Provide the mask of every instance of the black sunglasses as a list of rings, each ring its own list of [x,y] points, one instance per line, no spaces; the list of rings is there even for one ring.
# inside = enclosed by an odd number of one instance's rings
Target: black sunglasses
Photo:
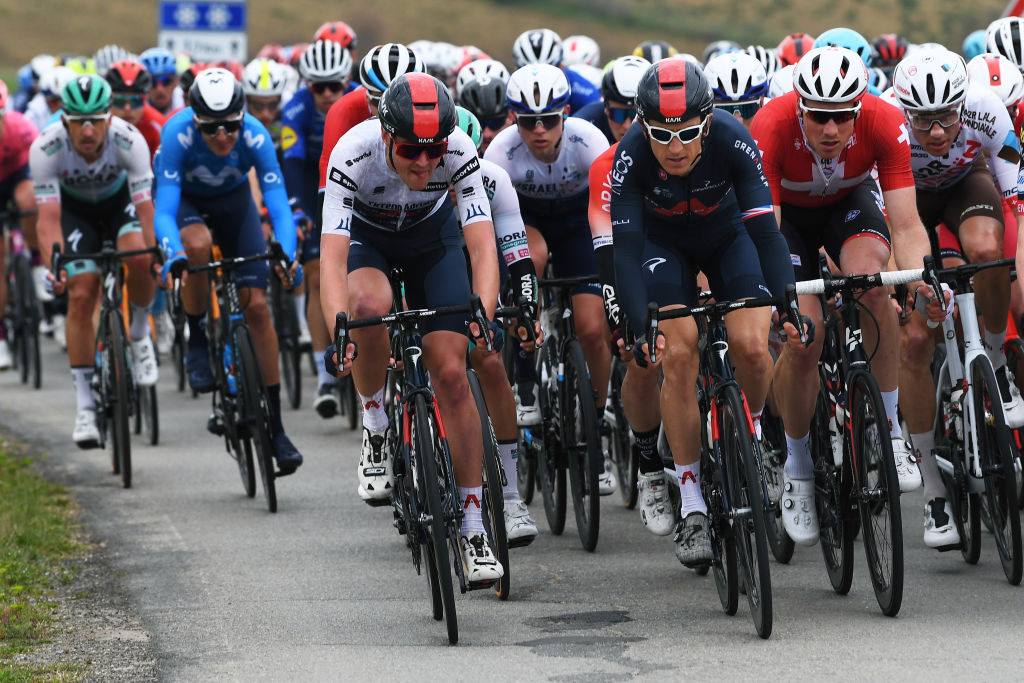
[[[606,107],[605,110],[606,114],[610,120],[617,124],[623,124],[634,119],[637,114],[637,110],[634,108],[625,108],[627,109]]]
[[[531,130],[535,128],[539,122],[544,130],[550,130],[556,127],[562,121],[563,115],[561,112],[535,115],[517,115],[516,119],[519,127]]]
[[[315,82],[310,84],[310,89],[316,94],[322,94],[329,90],[332,93],[340,93],[344,87],[344,83],[341,81],[326,81],[324,82]]]
[[[740,117],[744,119],[752,118],[759,110],[761,106],[759,102],[748,102],[746,103],[719,103],[715,105],[731,114],[739,113]]]
[[[114,107],[123,108],[130,108],[134,109],[142,107],[144,102],[142,95],[136,94],[132,94],[128,95],[116,95],[112,96],[112,103]]]
[[[821,125],[825,125],[830,121],[834,121],[838,126],[847,123],[856,119],[860,111],[860,103],[851,108],[833,110],[829,109],[816,109],[807,107],[801,101],[800,108],[814,123]]]
[[[153,86],[167,86],[172,85],[174,80],[177,77],[170,75],[162,75],[158,76],[153,76]]]
[[[238,132],[242,126],[243,118],[235,118],[237,119],[204,121],[194,119],[195,125],[202,134],[214,137],[223,129],[228,136]]]
[[[486,119],[482,119],[481,122],[482,127],[493,130],[498,130],[504,127],[507,120],[507,116],[502,116]]]

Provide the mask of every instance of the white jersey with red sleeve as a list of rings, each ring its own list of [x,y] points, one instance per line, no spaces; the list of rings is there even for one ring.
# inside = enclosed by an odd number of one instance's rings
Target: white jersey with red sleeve
[[[915,186],[910,157],[910,136],[901,113],[869,93],[864,96],[860,113],[855,122],[853,134],[840,154],[835,159],[823,159],[808,146],[798,111],[798,94],[792,91],[784,96],[770,100],[754,117],[750,131],[759,148],[774,203],[812,208],[831,205],[848,196],[877,169],[879,186],[885,191]]]

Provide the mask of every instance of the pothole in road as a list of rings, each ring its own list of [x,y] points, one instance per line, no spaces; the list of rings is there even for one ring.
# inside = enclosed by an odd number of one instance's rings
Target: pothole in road
[[[526,625],[541,629],[546,632],[557,632],[573,630],[584,630],[597,629],[632,621],[625,610],[608,610],[563,614],[529,619],[525,621]]]

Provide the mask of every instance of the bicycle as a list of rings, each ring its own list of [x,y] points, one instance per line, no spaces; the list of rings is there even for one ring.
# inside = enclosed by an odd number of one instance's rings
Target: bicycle
[[[973,564],[980,558],[980,522],[983,512],[987,513],[1004,574],[1011,585],[1019,585],[1023,573],[1017,473],[1010,431],[1005,422],[1001,398],[993,369],[983,347],[971,283],[974,274],[984,269],[1013,266],[1013,258],[985,263],[968,264],[946,269],[926,268],[926,275],[936,288],[942,281],[953,286],[963,337],[958,343],[954,320],[945,320],[942,325],[946,354],[936,376],[935,458],[948,492],[961,542],[959,548],[966,562]]]
[[[406,310],[402,307],[400,273],[393,270],[391,276],[395,310],[388,315],[349,320],[344,312],[337,314],[335,322],[335,358],[342,358],[349,339],[349,330],[383,324],[394,325],[391,336],[393,359],[387,382],[389,425],[397,451],[390,454],[393,471],[392,493],[396,528],[404,536],[418,574],[425,568],[431,593],[433,618],[446,621],[449,643],[458,642],[458,625],[451,572],[454,567],[461,592],[494,587],[500,597],[507,597],[508,585],[502,586],[500,580],[469,584],[461,560],[460,535],[463,512],[459,502],[449,446],[440,411],[423,362],[421,321],[443,315],[472,313],[477,321],[483,313],[479,298],[475,294],[469,305]],[[508,576],[507,542],[497,548],[504,535],[504,517],[501,496],[501,465],[495,449],[484,448],[482,473],[484,478],[482,509],[485,529]],[[483,433],[484,444],[491,438],[489,429]]]
[[[268,508],[271,513],[277,512],[276,478],[287,474],[275,471],[271,433],[269,399],[250,331],[245,320],[235,277],[236,268],[251,262],[270,260],[288,273],[289,260],[275,242],[270,252],[243,257],[222,258],[218,248],[214,245],[213,260],[206,264],[186,267],[189,273],[209,273],[211,281],[211,303],[207,315],[207,329],[210,336],[209,350],[211,367],[215,380],[212,398],[212,412],[207,427],[210,432],[224,438],[226,451],[237,463],[247,498],[254,498],[256,489],[254,463],[255,459]],[[174,277],[174,299],[180,303],[180,275],[171,272]]]
[[[132,469],[130,435],[130,422],[133,412],[132,397],[135,390],[121,298],[125,271],[121,259],[141,254],[160,254],[159,248],[153,247],[137,250],[117,251],[113,240],[104,240],[100,252],[62,256],[60,242],[53,245],[52,272],[57,275],[61,269],[73,263],[90,260],[95,262],[100,270],[101,299],[99,321],[96,334],[96,371],[93,381],[93,388],[96,399],[96,415],[101,447],[105,447],[108,430],[111,443],[111,469],[114,474],[120,474],[122,487],[130,488],[132,481]]]
[[[133,433],[140,436],[145,428],[147,440],[150,445],[158,445],[159,439],[159,416],[156,389],[155,385],[145,387],[134,385],[131,394],[133,421]],[[123,319],[130,322],[130,310],[128,304],[128,298],[127,285],[123,285],[121,307]],[[154,328],[152,318],[150,314],[149,321],[151,335]]]
[[[187,385],[187,375],[185,361],[188,349],[185,333],[187,317],[183,307],[176,296],[167,296],[167,303],[168,313],[171,319],[174,332],[171,351],[171,362],[174,367],[176,380],[176,384],[178,392],[185,392]],[[197,392],[191,391],[193,399],[198,396]]]
[[[268,284],[268,301],[275,331],[277,335],[279,348],[281,375],[290,407],[297,411],[301,405],[302,373],[302,353],[299,343],[299,314],[292,291],[287,290],[277,278],[272,278]]]
[[[24,214],[16,210],[0,213],[0,225],[5,224],[10,228],[10,257],[7,269],[8,287],[8,300],[6,304],[13,364],[18,369],[21,383],[26,384],[31,383],[34,389],[41,388],[41,367],[39,337],[39,327],[42,316],[42,309],[36,292],[30,255],[20,228],[13,222]]]
[[[639,453],[632,441],[630,430],[622,403],[621,386],[629,364],[613,354],[606,405],[604,411],[604,424],[603,437],[608,441],[610,458],[616,468],[620,492],[624,506],[628,509],[634,509],[638,500]]]

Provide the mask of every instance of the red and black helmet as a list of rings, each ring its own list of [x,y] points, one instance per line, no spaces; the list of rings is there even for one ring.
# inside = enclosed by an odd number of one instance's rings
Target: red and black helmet
[[[231,60],[223,60],[215,64],[215,66],[226,69],[228,71],[234,76],[237,81],[241,82],[243,77],[244,67],[239,60],[229,59]]]
[[[446,86],[434,77],[427,74],[414,72],[400,75],[384,91],[379,106],[379,118],[383,129],[393,135],[414,143],[428,144],[446,140],[457,125],[458,116],[454,102]]]
[[[129,92],[143,94],[147,93],[151,85],[151,76],[140,61],[132,60],[120,60],[111,65],[105,76],[113,92]]]
[[[357,46],[357,36],[355,31],[346,23],[342,21],[326,22],[319,27],[314,35],[313,42],[320,40],[328,40],[339,43],[345,48],[352,50]]]
[[[193,62],[185,71],[180,74],[179,79],[179,86],[181,87],[183,94],[187,97],[189,90],[194,82],[197,75],[210,66],[202,62]]]
[[[712,89],[701,67],[682,57],[671,57],[655,63],[645,71],[638,84],[636,98],[637,114],[647,122],[678,123],[696,117],[703,121],[713,109],[714,103]]]
[[[903,37],[897,34],[889,33],[876,37],[872,42],[872,47],[877,55],[877,59],[872,64],[884,68],[889,67],[895,67],[906,55],[908,47],[908,41]]]
[[[788,36],[782,40],[776,49],[777,55],[782,66],[786,66],[797,63],[800,58],[814,47],[815,38],[805,33],[795,33]]]

